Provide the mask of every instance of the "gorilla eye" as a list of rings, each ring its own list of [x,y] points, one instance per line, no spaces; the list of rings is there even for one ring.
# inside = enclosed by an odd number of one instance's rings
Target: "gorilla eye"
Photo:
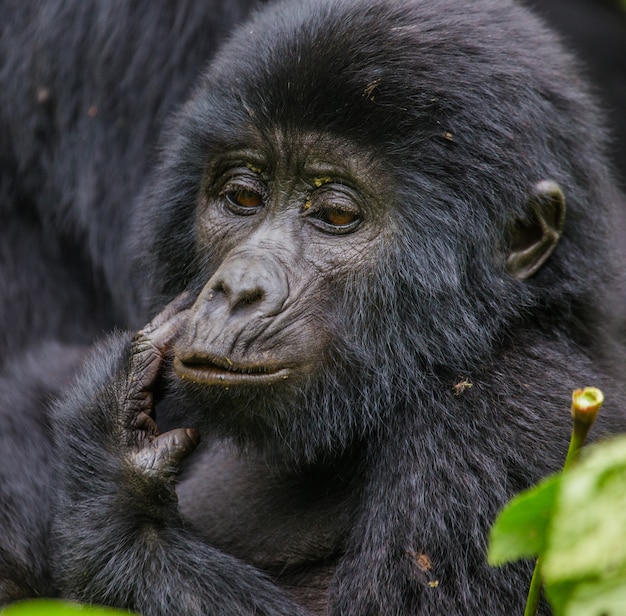
[[[262,195],[255,191],[243,188],[238,188],[225,191],[225,196],[229,205],[231,210],[238,214],[245,215],[253,214],[262,207],[264,203]]]
[[[317,218],[329,224],[336,226],[346,226],[356,221],[357,217],[355,213],[337,209],[333,209],[327,208],[318,213]]]
[[[360,224],[361,220],[359,212],[351,210],[333,207],[324,207],[314,212],[310,216],[315,225],[328,232],[339,234],[352,232]]]

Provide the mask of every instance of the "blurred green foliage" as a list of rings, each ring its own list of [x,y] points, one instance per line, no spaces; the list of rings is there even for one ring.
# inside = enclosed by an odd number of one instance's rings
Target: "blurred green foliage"
[[[492,530],[488,556],[491,564],[499,565],[523,558],[538,557],[546,594],[556,616],[623,616],[626,612],[626,435],[589,447],[574,466],[516,497],[502,512]]]
[[[0,611],[0,616],[75,616],[80,613],[83,616],[129,616],[130,612],[103,607],[82,605],[72,602],[52,600],[30,600],[13,604]]]

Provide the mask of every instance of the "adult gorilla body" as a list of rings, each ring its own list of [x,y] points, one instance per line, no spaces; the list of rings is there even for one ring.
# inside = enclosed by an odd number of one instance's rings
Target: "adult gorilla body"
[[[147,614],[298,613],[304,609],[341,614],[504,614],[521,610],[530,567],[488,568],[485,558],[486,534],[499,508],[513,494],[561,465],[569,436],[568,399],[572,388],[589,383],[604,387],[609,402],[598,423],[599,433],[622,428],[613,346],[604,334],[602,306],[612,280],[610,238],[614,209],[622,200],[604,169],[602,134],[587,95],[563,77],[576,72],[547,31],[522,9],[509,3],[475,2],[459,12],[455,2],[318,1],[277,4],[242,27],[224,47],[172,125],[154,184],[137,208],[130,246],[148,270],[153,311],[174,300],[140,335],[114,335],[94,351],[51,415],[59,480],[52,551],[53,575],[62,595],[130,607]],[[172,470],[184,459],[178,486]],[[189,459],[200,431],[203,445]]]
[[[0,394],[0,601],[52,592],[48,558],[50,504],[56,489],[51,478],[52,457],[46,406],[75,369],[90,342],[115,326],[138,328],[146,321],[139,302],[141,291],[124,248],[134,203],[146,182],[165,117],[188,96],[191,84],[232,25],[246,14],[254,0],[157,2],[150,0],[111,2],[0,0],[0,44]],[[36,445],[25,448],[25,439]]]

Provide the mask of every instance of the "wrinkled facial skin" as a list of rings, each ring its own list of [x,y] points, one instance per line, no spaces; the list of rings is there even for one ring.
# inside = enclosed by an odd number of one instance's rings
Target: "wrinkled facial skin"
[[[294,384],[315,375],[326,356],[336,322],[329,323],[330,314],[339,314],[345,328],[351,316],[341,312],[346,276],[355,268],[366,268],[376,257],[384,235],[386,212],[371,178],[378,176],[374,163],[363,155],[355,156],[350,146],[321,136],[291,135],[288,139],[250,139],[244,148],[226,149],[210,161],[197,209],[196,232],[199,253],[212,256],[206,266],[210,276],[193,305],[189,321],[175,348],[174,371],[180,378],[204,386],[230,387]]]

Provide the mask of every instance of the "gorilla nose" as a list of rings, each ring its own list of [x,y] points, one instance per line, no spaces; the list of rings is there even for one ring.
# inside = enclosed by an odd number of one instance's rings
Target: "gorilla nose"
[[[221,298],[226,301],[230,314],[250,312],[260,313],[264,316],[269,316],[280,312],[288,296],[288,281],[286,273],[281,264],[272,259],[260,259],[251,255],[239,255],[226,260],[218,269],[209,281],[207,285],[214,300]]]

